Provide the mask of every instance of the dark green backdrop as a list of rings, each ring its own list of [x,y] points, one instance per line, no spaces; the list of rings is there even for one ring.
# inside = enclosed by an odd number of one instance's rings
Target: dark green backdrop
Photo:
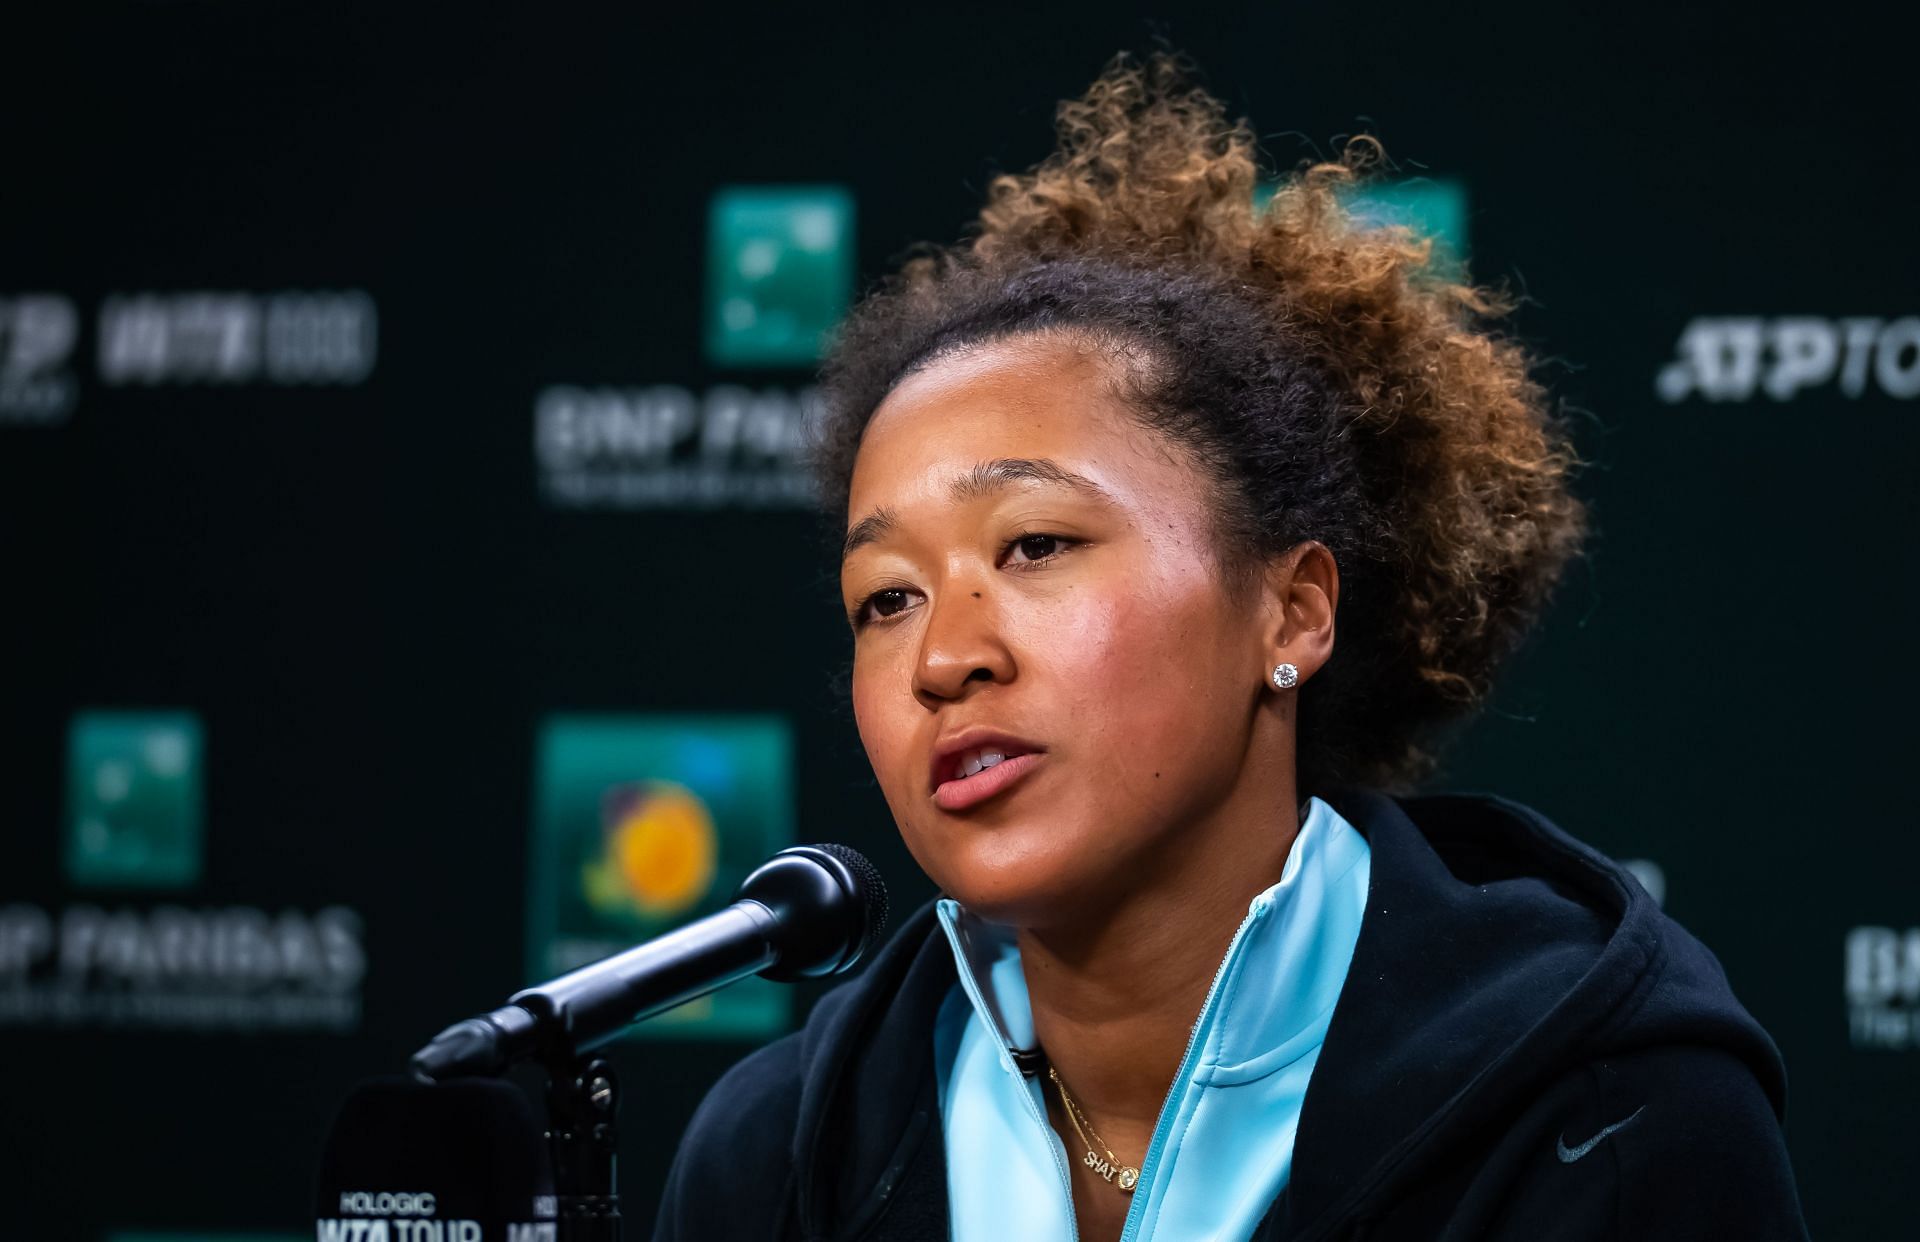
[[[1790,1137],[1809,1220],[1820,1237],[1902,1237],[1912,1226],[1912,1125],[1920,1099],[1920,855],[1908,802],[1915,389],[1920,388],[1912,49],[1891,6],[1736,7],[1457,5],[1050,6],[1045,13],[929,7],[832,18],[816,6],[401,16],[185,0],[88,7],[10,24],[0,85],[0,951],[0,1213],[36,1238],[307,1231],[311,1171],[330,1112],[358,1077],[393,1070],[428,1033],[527,982],[527,876],[540,722],[572,712],[754,713],[790,723],[797,832],[868,850],[906,905],[929,893],[897,843],[833,684],[846,641],[813,518],[792,506],[567,507],[542,490],[535,406],[552,387],[747,386],[780,416],[807,372],[709,362],[708,207],[725,186],[823,186],[849,194],[860,280],[918,238],[953,238],[994,169],[1024,167],[1049,149],[1052,102],[1079,91],[1115,49],[1181,45],[1284,165],[1366,127],[1404,166],[1465,187],[1472,269],[1528,295],[1518,324],[1579,421],[1599,536],[1489,713],[1463,741],[1443,781],[1526,799],[1604,850],[1658,866],[1668,908],[1719,953],[1740,996],[1781,1042],[1791,1071]],[[200,728],[198,870],[151,887],[86,868],[82,805],[120,778],[68,787],[77,712],[185,711]],[[276,1029],[189,1029],[105,1002],[154,943],[172,907],[196,951],[249,962],[243,911],[262,911],[285,972],[240,992],[347,997]],[[625,1045],[628,1214],[643,1237],[677,1136],[705,1087],[751,1043],[648,1041]],[[166,302],[176,354],[141,345],[128,298],[198,291],[246,295],[266,335],[258,370],[226,309]],[[58,972],[57,942],[132,946],[87,968],[94,1009],[62,1016],[20,1000]],[[730,478],[770,468],[746,448],[723,457]],[[168,751],[138,797],[167,800]],[[307,320],[291,291],[326,295]]]

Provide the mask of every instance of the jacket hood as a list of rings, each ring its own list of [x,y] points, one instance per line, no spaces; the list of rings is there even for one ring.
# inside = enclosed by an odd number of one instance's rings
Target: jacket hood
[[[1452,1145],[1450,1138],[1496,1120],[1576,1067],[1612,1055],[1658,1046],[1705,1045],[1730,1051],[1751,1068],[1778,1116],[1784,1113],[1785,1071],[1774,1043],[1736,1001],[1713,954],[1664,914],[1628,872],[1518,803],[1479,794],[1396,798],[1368,789],[1336,789],[1321,795],[1366,837],[1373,855],[1367,908],[1348,974],[1305,1100],[1283,1214],[1292,1237],[1317,1237],[1388,1197]],[[792,1154],[799,1222],[806,1237],[854,1236],[909,1182],[928,1179],[926,1149],[942,1150],[932,1064],[933,1016],[955,980],[954,962],[928,903],[904,923],[861,977],[823,998],[800,1037],[802,1080]],[[945,1201],[944,1181],[916,1187],[943,1208]]]

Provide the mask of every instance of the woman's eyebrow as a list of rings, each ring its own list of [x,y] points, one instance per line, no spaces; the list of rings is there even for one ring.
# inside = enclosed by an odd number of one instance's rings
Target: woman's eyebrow
[[[1050,459],[1003,458],[977,464],[971,471],[955,479],[951,486],[951,494],[955,500],[975,499],[1019,482],[1039,482],[1067,486],[1101,500],[1111,500],[1107,493],[1089,478],[1067,469]]]
[[[843,547],[843,560],[858,548],[878,540],[896,525],[897,517],[891,509],[880,508],[850,526]]]
[[[1070,470],[1049,459],[1003,458],[980,463],[950,483],[950,493],[956,501],[974,500],[1016,484],[1036,482],[1069,487],[1099,500],[1111,502],[1111,496],[1091,479]],[[897,516],[892,509],[880,508],[850,526],[843,547],[843,560],[857,549],[880,539],[897,524]]]

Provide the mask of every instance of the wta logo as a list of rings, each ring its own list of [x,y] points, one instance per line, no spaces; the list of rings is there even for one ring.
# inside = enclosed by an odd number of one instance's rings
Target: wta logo
[[[351,1191],[340,1194],[341,1217],[316,1221],[316,1242],[488,1242],[489,1232],[478,1219],[437,1218],[438,1202],[433,1192],[385,1192]],[[557,1226],[553,1220],[506,1223],[503,1242],[556,1242]],[[536,1214],[551,1215],[555,1203],[550,1196],[537,1197],[534,1206]],[[502,1238],[497,1230],[491,1237]]]
[[[316,1222],[316,1242],[489,1242],[487,1233],[480,1221],[457,1219],[353,1219],[324,1219]],[[556,1222],[511,1222],[505,1226],[504,1242],[557,1242]]]
[[[60,294],[26,294],[0,297],[0,423],[51,424],[64,421],[73,409],[77,395],[77,382],[69,364],[78,336],[78,314],[72,301]]]

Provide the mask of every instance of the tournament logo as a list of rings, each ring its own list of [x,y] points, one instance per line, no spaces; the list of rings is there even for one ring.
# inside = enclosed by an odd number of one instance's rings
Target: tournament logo
[[[685,787],[666,781],[650,781],[610,788],[604,796],[602,854],[582,870],[582,890],[595,912],[614,917],[633,915],[645,919],[664,919],[684,913],[711,890],[718,844],[712,816],[700,799]]]
[[[529,978],[551,978],[726,907],[741,881],[771,853],[793,843],[791,737],[784,720],[753,716],[561,716],[546,721],[538,736],[529,903]],[[784,1031],[790,1021],[789,990],[778,984],[752,977],[630,1028],[636,1037],[759,1039]]]

